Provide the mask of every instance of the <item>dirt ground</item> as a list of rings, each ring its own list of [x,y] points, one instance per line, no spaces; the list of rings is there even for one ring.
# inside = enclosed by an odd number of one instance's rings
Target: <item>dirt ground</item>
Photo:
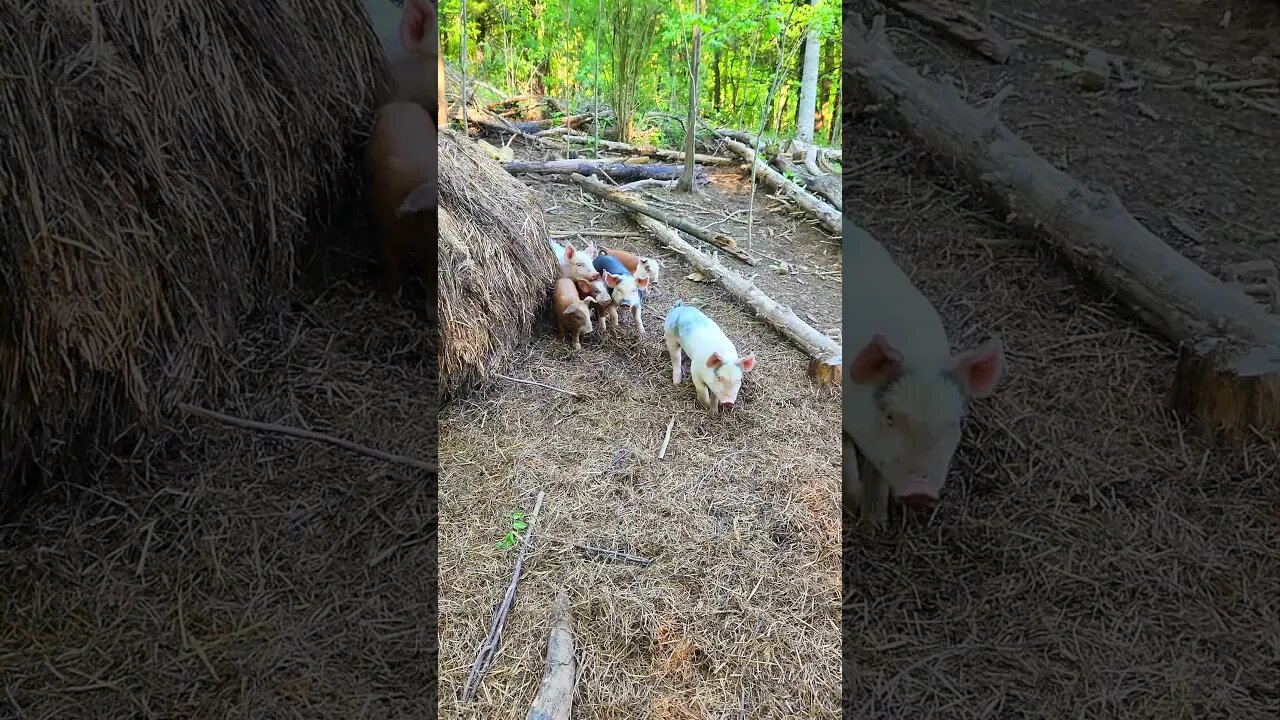
[[[563,179],[525,179],[546,208],[549,229],[582,248],[583,238],[656,257],[664,264],[661,279],[645,300],[645,338],[625,319],[619,339],[587,335],[579,352],[557,339],[548,317],[510,375],[583,394],[581,399],[541,387],[510,382],[446,408],[441,417],[440,551],[441,709],[445,717],[522,718],[541,677],[550,602],[561,588],[572,597],[580,666],[574,713],[578,718],[835,718],[839,706],[838,567],[838,392],[813,387],[805,376],[806,358],[712,283],[690,281],[691,268],[678,255],[659,249],[632,221]],[[786,217],[769,215],[761,192],[753,253],[773,258],[752,269],[725,258],[739,269],[759,272],[759,286],[823,330],[839,330],[839,247],[835,241]],[[689,379],[673,388],[662,333],[663,317],[677,298],[702,309],[723,327],[740,352],[755,352],[757,366],[747,376],[738,409],[714,422],[695,403]],[[455,700],[513,571],[516,551],[497,547],[516,508],[531,514],[538,491],[545,492],[535,540],[498,657],[481,686],[476,705],[460,706]],[[718,173],[696,201],[664,189],[643,193],[648,201],[740,239],[745,236],[745,185],[731,174]],[[591,557],[574,544],[618,550],[654,560],[648,567]],[[796,273],[784,276],[767,267],[780,260]],[[669,424],[672,429],[665,459],[657,459]]]
[[[939,308],[955,345],[970,347],[994,333],[1005,340],[1010,368],[996,396],[977,403],[940,509],[931,519],[897,518],[889,532],[847,532],[844,565],[846,711],[859,718],[1272,718],[1280,716],[1280,566],[1280,451],[1269,437],[1235,453],[1201,442],[1162,406],[1173,375],[1174,349],[1034,244],[1008,234],[999,218],[974,201],[969,187],[871,119],[846,128],[845,158],[858,170],[846,195],[847,211],[884,243]],[[1000,68],[954,48],[936,34],[889,15],[890,39],[905,62],[953,77],[976,101],[1014,84],[1001,115],[1041,153],[1083,180],[1112,185],[1140,219],[1212,272],[1238,260],[1278,256],[1276,228],[1280,219],[1280,120],[1251,108],[1219,107],[1194,91],[1153,88],[1090,94],[1057,77],[1045,61],[1065,58],[1060,45],[1031,38],[1024,58]],[[1280,30],[1274,3],[1120,2],[995,4],[1020,20],[1123,55],[1172,65],[1176,82],[1193,68],[1193,57],[1224,67],[1222,78],[1278,76],[1266,45]],[[1195,240],[1169,226],[1174,214],[1199,231]],[[1244,29],[1251,11],[1268,23],[1266,33]],[[1229,8],[1236,19],[1227,31],[1217,25]],[[1173,43],[1158,36],[1165,23],[1173,28]],[[997,23],[1011,37],[1028,37]]]

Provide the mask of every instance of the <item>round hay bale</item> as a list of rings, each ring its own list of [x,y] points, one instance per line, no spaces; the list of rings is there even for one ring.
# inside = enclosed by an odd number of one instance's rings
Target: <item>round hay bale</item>
[[[558,273],[555,257],[549,245],[544,215],[532,192],[477,147],[475,141],[444,128],[439,135],[439,240],[438,301],[440,321],[439,370],[442,401],[485,381],[508,364],[515,348],[528,342],[539,313],[547,306],[550,288]]]
[[[0,252],[0,514],[18,493],[19,456],[50,471],[83,469],[81,450],[101,445],[137,420],[146,424],[178,400],[198,402],[235,382],[220,354],[247,315],[267,309],[292,289],[298,252],[319,209],[357,188],[348,181],[352,156],[371,123],[375,93],[384,80],[385,60],[359,0],[289,0],[248,4],[234,0],[122,0],[116,3],[2,2],[0,8]]]

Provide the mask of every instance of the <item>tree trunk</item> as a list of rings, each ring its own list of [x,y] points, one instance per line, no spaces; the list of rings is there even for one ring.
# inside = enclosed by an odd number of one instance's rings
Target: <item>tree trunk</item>
[[[724,136],[723,141],[733,152],[743,158],[749,164],[755,163],[759,180],[773,189],[785,193],[791,197],[813,218],[818,221],[821,227],[831,234],[838,237],[842,234],[841,214],[828,204],[805,190],[759,159],[746,145]]]
[[[661,244],[681,254],[695,267],[718,281],[728,293],[753,311],[810,358],[807,372],[811,378],[820,384],[839,386],[842,363],[842,349],[839,343],[805,323],[789,308],[768,297],[750,281],[689,244],[676,231],[645,215],[631,213],[632,219],[653,234]]]
[[[1113,192],[1095,192],[1053,166],[1000,122],[993,106],[978,110],[966,104],[953,87],[924,79],[894,56],[883,39],[883,16],[867,31],[856,16],[846,16],[844,32],[845,79],[864,100],[877,106],[882,120],[958,171],[983,192],[1021,229],[1036,233],[1080,269],[1089,274],[1165,336],[1180,345],[1181,355],[1169,402],[1179,411],[1195,418],[1206,433],[1222,432],[1231,439],[1248,438],[1250,425],[1264,432],[1280,431],[1280,321],[1237,289],[1226,285],[1164,243],[1126,210]]]
[[[837,104],[832,79],[837,58],[837,54],[832,46],[828,45],[822,54],[823,60],[820,69],[820,75],[818,91],[818,109],[815,121],[815,135],[819,127],[827,130],[829,136],[832,125],[836,123]]]
[[[700,17],[694,23],[688,61],[689,78],[690,82],[688,115],[685,127],[685,172],[678,181],[676,190],[693,194],[695,189],[694,176],[696,129],[698,110],[699,91],[701,26]],[[702,0],[694,0],[694,16],[700,16],[702,11]]]
[[[519,174],[523,173],[605,175],[618,182],[646,179],[667,180],[675,179],[684,174],[685,168],[681,165],[631,165],[606,161],[572,159],[544,161],[519,161],[503,163],[504,170],[512,174]]]
[[[758,261],[750,257],[738,247],[736,242],[728,236],[708,231],[686,220],[674,217],[645,203],[634,196],[611,189],[598,180],[575,174],[570,179],[592,194],[615,203],[635,213],[639,213],[683,231],[718,250],[729,254],[749,265],[757,265]]]
[[[713,56],[713,109],[718,113],[721,109],[721,103],[722,81],[721,74],[722,52],[720,49],[715,49]]]
[[[813,143],[815,124],[815,116],[820,59],[820,46],[816,24],[809,30],[805,41],[797,119],[796,138],[807,143]],[[809,0],[810,5],[816,5],[819,0]]]

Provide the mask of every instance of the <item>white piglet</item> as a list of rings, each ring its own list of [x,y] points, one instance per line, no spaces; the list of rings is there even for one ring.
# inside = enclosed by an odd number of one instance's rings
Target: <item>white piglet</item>
[[[553,240],[549,241],[558,262],[561,276],[575,281],[580,280],[592,281],[601,279],[600,273],[593,267],[592,262],[596,255],[596,249],[594,243],[590,243],[582,250],[577,250],[572,243],[562,246]]]
[[[862,518],[882,526],[887,519],[890,494],[912,508],[930,508],[938,501],[960,438],[968,398],[991,395],[1005,366],[1001,342],[996,338],[973,350],[953,355],[941,320],[934,306],[915,287],[880,243],[846,219],[843,228],[843,352],[847,362],[843,380],[844,496],[846,504],[859,506]]]
[[[698,401],[713,416],[735,405],[744,375],[754,367],[754,354],[739,357],[734,345],[715,322],[699,310],[678,300],[667,316],[664,327],[666,343],[672,362],[672,383],[679,386],[682,378],[682,352],[689,355],[691,367],[690,372]]]

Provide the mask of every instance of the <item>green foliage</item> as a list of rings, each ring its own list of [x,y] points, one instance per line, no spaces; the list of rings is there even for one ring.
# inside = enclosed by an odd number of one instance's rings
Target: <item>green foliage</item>
[[[664,119],[643,119],[651,111],[682,117],[687,113],[689,81],[688,58],[693,27],[702,27],[699,113],[711,125],[757,130],[781,51],[787,53],[778,94],[770,108],[767,136],[788,136],[792,133],[799,90],[802,39],[811,27],[816,29],[821,47],[818,138],[827,136],[830,123],[840,121],[835,104],[839,86],[841,31],[840,4],[835,0],[822,0],[814,7],[801,0],[704,0],[702,14],[695,14],[692,0],[467,0],[467,78],[483,81],[477,91],[483,99],[499,99],[486,85],[510,96],[537,90],[568,100],[574,112],[588,112],[597,99],[631,122],[617,123],[623,136],[632,122],[637,129],[657,126],[663,143],[681,143],[683,127]],[[442,0],[440,20],[446,62],[457,68],[460,52],[460,0]],[[599,96],[595,91],[599,71]]]
[[[498,543],[498,547],[502,549],[510,549],[515,546],[517,539],[517,533],[522,532],[528,528],[525,515],[523,511],[517,509],[508,514],[505,518],[511,522],[511,529]]]

